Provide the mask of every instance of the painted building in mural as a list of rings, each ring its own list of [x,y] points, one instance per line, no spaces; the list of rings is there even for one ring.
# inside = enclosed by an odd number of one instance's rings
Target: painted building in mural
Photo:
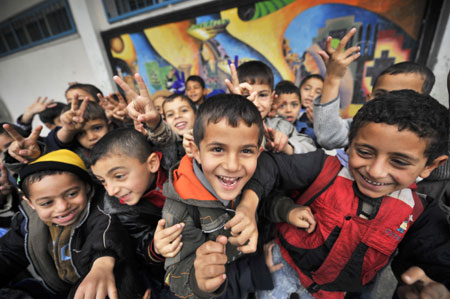
[[[139,30],[127,31],[114,35],[104,33],[105,44],[109,47],[111,63],[115,72],[133,87],[132,75],[137,72],[141,74],[152,92],[172,86],[182,91],[184,78],[196,74],[204,78],[208,89],[225,89],[224,80],[230,76],[228,63],[238,64],[250,60],[260,60],[271,66],[275,76],[275,83],[284,79],[291,80],[298,85],[306,75],[317,73],[325,76],[325,65],[317,52],[323,48],[327,37],[332,36],[332,44],[336,45],[351,27],[357,27],[357,34],[353,37],[348,46],[361,46],[361,56],[350,68],[340,87],[342,115],[351,117],[365,101],[366,95],[370,92],[375,78],[383,69],[392,64],[413,59],[418,45],[417,42],[425,1],[404,0],[384,1],[383,5],[376,1],[359,0],[335,1],[311,1],[271,0],[229,9],[206,15],[197,16],[181,21],[153,27],[142,26]],[[171,76],[175,82],[175,86],[166,83]]]

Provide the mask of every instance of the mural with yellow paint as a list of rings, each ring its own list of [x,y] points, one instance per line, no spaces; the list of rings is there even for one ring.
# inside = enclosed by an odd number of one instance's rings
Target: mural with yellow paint
[[[383,69],[392,64],[413,59],[417,46],[417,41],[426,1],[404,0],[317,0],[305,1],[283,0],[268,0],[199,16],[191,16],[187,20],[150,27],[144,27],[127,31],[126,27],[119,35],[114,29],[114,35],[104,33],[113,69],[133,87],[132,74],[140,72],[152,93],[160,89],[168,89],[168,78],[173,76],[174,70],[186,78],[190,75],[201,75],[209,89],[225,89],[224,79],[229,77],[229,61],[240,63],[250,60],[261,60],[270,66],[274,73],[275,83],[283,79],[291,80],[298,85],[305,76],[315,73],[325,75],[325,66],[317,52],[324,47],[326,38],[331,35],[336,45],[350,28],[357,27],[357,33],[348,44],[361,46],[361,57],[349,67],[351,71],[340,87],[342,113],[346,116],[352,116],[364,102],[366,94],[370,92],[374,79]],[[178,92],[184,92],[180,82]]]

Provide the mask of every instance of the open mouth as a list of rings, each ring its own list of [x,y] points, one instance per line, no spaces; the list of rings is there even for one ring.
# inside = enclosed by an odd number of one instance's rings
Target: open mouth
[[[389,183],[385,183],[377,182],[371,180],[364,176],[360,174],[364,181],[371,185],[376,186],[384,186],[389,185]]]
[[[188,122],[183,122],[185,121],[177,123],[176,122],[175,127],[178,129],[184,129],[186,127],[187,123]]]
[[[56,223],[58,224],[62,224],[66,223],[70,221],[75,217],[77,209],[70,211],[65,214],[54,217]]]
[[[234,187],[241,179],[241,177],[231,177],[221,176],[217,176],[220,181],[225,187],[230,188]]]
[[[130,200],[131,196],[131,192],[128,193],[124,195],[119,197],[120,202],[123,203],[124,203]]]

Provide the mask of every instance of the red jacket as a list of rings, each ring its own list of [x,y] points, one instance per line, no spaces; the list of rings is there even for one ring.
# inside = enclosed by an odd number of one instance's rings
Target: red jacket
[[[343,168],[336,157],[327,157],[323,169],[313,183],[295,203],[302,205],[309,205],[317,222],[317,226],[314,232],[310,234],[287,223],[280,224],[278,228],[277,241],[280,246],[283,257],[298,273],[302,284],[317,298],[343,298],[345,292],[358,290],[373,279],[376,273],[386,265],[406,232],[423,211],[423,205],[418,195],[409,188],[397,191],[378,199],[368,200],[381,200],[377,214],[370,220],[358,216],[358,205],[361,200],[355,193],[356,185],[353,178],[348,169]]]

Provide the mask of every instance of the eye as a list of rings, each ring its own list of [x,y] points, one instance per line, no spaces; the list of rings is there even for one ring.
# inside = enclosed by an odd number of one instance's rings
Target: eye
[[[78,134],[78,137],[82,137],[86,135],[86,131],[84,129],[82,132],[81,130]]]
[[[294,108],[299,106],[300,105],[296,102],[294,102],[293,104],[292,102],[292,107],[294,107]]]
[[[189,111],[189,109],[185,108],[181,110],[183,114],[184,113],[188,113]]]
[[[393,165],[397,167],[401,167],[399,168],[405,167],[411,165],[411,163],[405,160],[396,158],[394,158],[391,160]]]
[[[211,151],[214,152],[219,153],[223,152],[223,148],[221,147],[215,147],[211,148]]]
[[[50,200],[46,201],[39,203],[39,206],[44,207],[50,206],[53,202],[53,200]]]
[[[79,192],[78,188],[77,190],[71,190],[68,192],[67,192],[65,196],[68,198],[72,198],[76,197],[79,193]]]
[[[285,109],[286,107],[286,103],[282,103],[284,104],[281,104],[279,108],[281,109]]]
[[[368,150],[360,148],[356,149],[356,151],[360,157],[364,158],[368,158],[372,156],[372,153]]]
[[[252,149],[244,149],[243,148],[242,153],[247,154],[254,154],[254,150]]]
[[[174,114],[172,113],[167,113],[166,115],[166,119],[167,118],[173,117]]]
[[[97,126],[95,126],[91,129],[94,131],[101,131],[103,128],[103,126],[101,125]]]
[[[126,176],[127,175],[120,173],[118,173],[114,175],[114,178],[118,180],[123,180]]]
[[[262,98],[268,97],[269,93],[265,92],[263,92],[258,95],[258,96]]]

